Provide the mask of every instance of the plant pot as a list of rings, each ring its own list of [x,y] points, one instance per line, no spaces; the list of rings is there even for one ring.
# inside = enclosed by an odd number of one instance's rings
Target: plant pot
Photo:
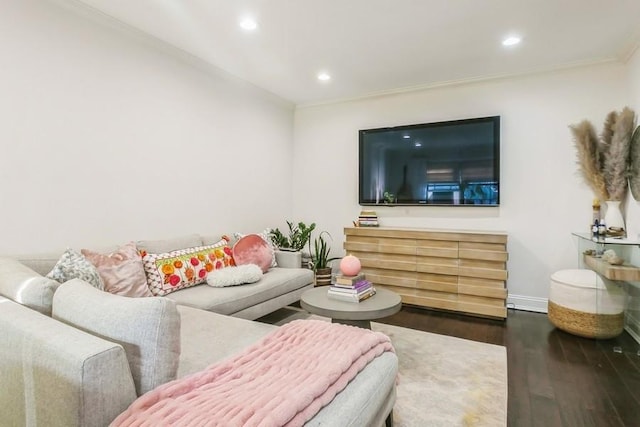
[[[313,269],[313,265],[311,255],[307,252],[301,251],[302,263],[302,267],[304,268]]]
[[[302,264],[302,256],[301,252],[295,251],[275,250],[276,262],[278,267],[287,268],[301,268]]]
[[[331,284],[332,273],[332,269],[329,267],[325,268],[320,268],[316,270],[315,275],[315,286],[327,286]]]

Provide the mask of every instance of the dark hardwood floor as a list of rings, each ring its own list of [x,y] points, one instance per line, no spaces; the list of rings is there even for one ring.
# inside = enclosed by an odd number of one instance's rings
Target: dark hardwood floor
[[[502,345],[507,348],[508,366],[508,425],[515,427],[542,426],[592,426],[596,427],[619,426],[640,426],[640,358],[635,352],[639,346],[626,332],[614,340],[592,340],[571,335],[556,329],[549,322],[545,314],[510,310],[506,321],[492,320],[428,310],[414,307],[405,307],[396,315],[377,321],[398,326],[494,344]],[[631,350],[618,353],[613,350],[616,346]]]

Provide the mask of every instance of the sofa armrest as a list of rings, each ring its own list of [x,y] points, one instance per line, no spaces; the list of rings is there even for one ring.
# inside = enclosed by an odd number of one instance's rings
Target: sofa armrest
[[[59,285],[59,283],[43,276],[26,266],[16,259],[5,257],[0,257],[0,295],[47,315],[51,315],[53,294]]]
[[[124,349],[119,345],[88,334],[0,296],[0,359],[2,363],[0,370],[0,406],[2,410],[2,425],[85,426],[106,426],[135,400],[136,394]]]

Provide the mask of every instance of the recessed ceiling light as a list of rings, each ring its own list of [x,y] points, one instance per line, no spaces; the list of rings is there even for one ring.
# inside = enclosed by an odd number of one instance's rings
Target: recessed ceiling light
[[[241,28],[247,31],[252,31],[257,29],[257,23],[254,19],[250,18],[245,18],[241,20],[239,24]]]
[[[328,81],[332,78],[331,77],[328,73],[324,72],[322,72],[317,75],[318,80],[323,81]]]
[[[422,145],[422,143],[420,142],[415,142],[414,145],[416,147],[421,147]]]
[[[516,36],[511,36],[506,38],[502,41],[502,45],[505,46],[511,46],[519,44],[521,42],[521,38]]]
[[[403,135],[404,140],[405,139],[409,139],[410,137],[410,135]]]

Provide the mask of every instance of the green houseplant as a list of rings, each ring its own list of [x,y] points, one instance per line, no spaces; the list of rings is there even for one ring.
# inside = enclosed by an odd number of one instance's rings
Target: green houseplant
[[[269,236],[275,246],[279,249],[276,253],[276,258],[279,265],[285,265],[291,267],[308,267],[309,261],[308,262],[309,254],[303,254],[302,251],[307,244],[316,225],[314,222],[308,225],[303,222],[296,223],[287,220],[288,232],[283,232],[277,228],[272,230]]]
[[[316,226],[315,222],[307,225],[303,222],[299,222],[295,224],[291,221],[286,221],[289,229],[288,234],[285,234],[277,228],[271,231],[270,236],[274,245],[278,247],[280,250],[297,251],[301,251],[309,241],[312,233]]]
[[[313,250],[311,247],[311,240],[309,240],[309,251],[311,255],[311,268],[314,270],[316,279],[316,286],[323,286],[331,284],[331,274],[332,270],[329,264],[332,261],[338,259],[338,257],[329,257],[331,248],[328,241],[323,237],[325,235],[331,238],[330,234],[323,230],[313,241]]]

